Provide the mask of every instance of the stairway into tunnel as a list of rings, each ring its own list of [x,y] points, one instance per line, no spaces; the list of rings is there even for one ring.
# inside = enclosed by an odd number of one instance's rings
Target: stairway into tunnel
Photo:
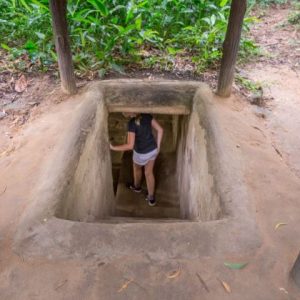
[[[142,193],[134,193],[126,187],[127,183],[132,182],[133,177],[132,158],[132,151],[123,152],[112,152],[112,163],[113,179],[116,205],[114,215],[120,217],[150,218],[153,219],[159,218],[180,219],[180,205],[176,172],[179,125],[182,121],[183,116],[175,115],[157,115],[153,116],[161,125],[164,129],[164,134],[161,147],[161,151],[155,162],[154,173],[156,184],[155,194],[158,204],[154,207],[150,207],[145,199],[147,191],[146,181],[143,175]],[[111,113],[108,118],[109,136],[113,143],[120,144],[126,142],[127,134],[127,127],[128,119],[124,117],[121,113]]]
[[[193,99],[184,89],[171,94],[169,86],[163,87],[164,91],[156,91],[153,86],[146,94],[146,87],[140,91],[134,86],[128,87],[119,95],[112,94],[111,101],[106,107],[99,107],[94,117],[90,119],[90,124],[85,124],[85,128],[82,132],[78,144],[79,154],[69,171],[70,175],[67,183],[62,190],[56,209],[55,216],[63,219],[82,222],[113,223],[151,222],[210,221],[222,218],[222,207],[221,198],[216,185],[216,155],[210,139],[209,122],[203,106],[193,104]],[[159,155],[156,160],[154,168],[154,173],[156,181],[156,194],[157,205],[151,208],[145,199],[147,189],[145,179],[142,187],[145,193],[134,193],[126,187],[126,183],[132,182],[132,151],[118,152],[109,150],[109,141],[114,145],[124,144],[127,138],[128,118],[123,117],[123,112],[151,113],[164,129],[164,134]],[[188,96],[189,101],[177,100]],[[109,97],[108,92],[103,97]],[[130,100],[126,100],[127,93]]]

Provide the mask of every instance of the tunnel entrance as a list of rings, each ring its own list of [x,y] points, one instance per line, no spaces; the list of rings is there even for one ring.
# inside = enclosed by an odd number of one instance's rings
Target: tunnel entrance
[[[84,122],[84,128],[79,129],[76,147],[77,157],[73,159],[68,170],[68,180],[60,192],[60,201],[56,207],[55,217],[70,220],[84,222],[101,222],[118,218],[124,218],[123,222],[129,222],[127,218],[188,220],[199,221],[208,221],[221,219],[222,213],[221,199],[216,186],[214,155],[210,140],[208,131],[210,124],[201,103],[196,101],[194,85],[140,83],[140,85],[109,82],[102,92],[103,101],[98,102],[97,109],[87,113],[89,119]],[[136,194],[126,188],[126,183],[132,181],[132,153],[109,151],[109,140],[113,139],[113,144],[122,144],[126,141],[128,120],[121,113],[123,112],[151,113],[164,128],[164,136],[161,147],[161,151],[155,163],[156,193],[157,206],[153,207],[148,206],[144,194]],[[146,189],[145,180],[143,189]]]
[[[178,182],[176,174],[176,169],[177,145],[179,133],[179,123],[182,123],[184,116],[177,115],[155,114],[153,117],[159,122],[164,129],[164,136],[162,142],[160,153],[155,162],[154,172],[156,183],[156,189],[155,193],[158,204],[154,207],[149,207],[145,199],[147,188],[144,176],[143,177],[142,185],[143,193],[135,193],[131,191],[126,187],[127,183],[132,182],[133,175],[132,162],[132,151],[122,152],[112,151],[112,169],[114,189],[116,200],[116,204],[115,215],[122,217],[155,218],[180,218],[180,205],[178,189]],[[126,142],[127,132],[127,127],[128,119],[124,117],[121,113],[111,113],[108,118],[109,138],[116,144],[122,144]]]
[[[136,80],[124,80],[118,79],[98,82],[88,86],[85,92],[79,95],[76,106],[65,123],[53,152],[42,170],[25,212],[21,217],[14,241],[14,248],[17,254],[30,257],[45,257],[55,259],[76,258],[106,260],[149,254],[151,259],[184,259],[220,255],[228,257],[233,254],[246,253],[261,246],[255,215],[251,212],[252,203],[244,183],[244,174],[239,161],[240,153],[236,148],[235,142],[229,139],[226,124],[220,122],[218,109],[209,87],[199,82]],[[158,118],[165,118],[165,137],[172,132],[175,136],[166,139],[163,151],[157,162],[158,182],[169,185],[168,194],[173,199],[166,199],[169,206],[165,209],[161,204],[165,199],[158,199],[158,207],[147,207],[143,197],[136,200],[148,210],[130,208],[128,201],[124,203],[118,201],[114,189],[112,169],[113,163],[118,163],[114,167],[115,187],[121,186],[122,171],[130,161],[131,157],[130,153],[115,160],[109,148],[109,118],[118,113],[127,111],[151,113]],[[167,177],[170,181],[164,182]]]

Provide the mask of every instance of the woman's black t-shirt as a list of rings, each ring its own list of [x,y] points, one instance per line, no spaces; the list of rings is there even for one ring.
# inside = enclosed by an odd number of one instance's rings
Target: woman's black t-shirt
[[[131,132],[135,133],[135,139],[134,150],[138,153],[143,154],[148,153],[153,150],[157,148],[157,146],[156,142],[152,133],[152,127],[151,123],[153,118],[152,115],[148,114],[141,114],[139,121],[139,126],[136,121],[136,118],[131,118],[128,124],[128,131]]]

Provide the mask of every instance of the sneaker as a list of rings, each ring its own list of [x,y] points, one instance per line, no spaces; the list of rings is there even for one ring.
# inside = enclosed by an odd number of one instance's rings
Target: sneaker
[[[127,187],[131,190],[137,193],[138,193],[142,192],[142,188],[140,187],[135,187],[135,185],[133,184],[127,184]]]
[[[148,201],[149,206],[155,206],[156,204],[156,200],[154,196],[151,196],[147,195],[146,200],[147,201]]]

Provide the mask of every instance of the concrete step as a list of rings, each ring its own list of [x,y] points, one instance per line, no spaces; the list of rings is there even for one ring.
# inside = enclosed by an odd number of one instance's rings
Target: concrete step
[[[144,218],[134,217],[136,218],[128,217],[107,217],[109,218],[102,219],[97,221],[97,223],[119,224],[126,223],[178,223],[189,222],[189,221],[181,219],[175,218],[155,218],[157,219],[149,218]]]
[[[171,197],[162,196],[158,194],[156,198],[157,200],[157,205],[153,207],[150,207],[145,199],[145,195],[142,193],[136,193],[130,190],[122,182],[118,186],[117,195],[117,199],[116,206],[115,215],[119,216],[134,217],[159,218],[169,218],[167,217],[175,218],[179,218],[180,214],[180,209],[178,201],[176,201]]]
[[[127,188],[124,183],[120,183],[118,184],[117,197],[117,204],[122,205],[139,205],[142,203],[147,203],[146,198],[147,192],[145,188],[141,193],[137,193]],[[165,191],[157,190],[155,193],[156,199],[159,204],[164,207],[175,207],[179,208],[179,201],[178,197],[175,193],[171,194]]]
[[[127,207],[117,207],[115,211],[115,215],[118,216],[124,217],[145,218],[159,219],[162,218],[180,218],[180,213],[178,209],[176,208],[167,208],[157,207],[159,206],[152,207],[148,206],[148,208],[130,207],[125,206]]]

